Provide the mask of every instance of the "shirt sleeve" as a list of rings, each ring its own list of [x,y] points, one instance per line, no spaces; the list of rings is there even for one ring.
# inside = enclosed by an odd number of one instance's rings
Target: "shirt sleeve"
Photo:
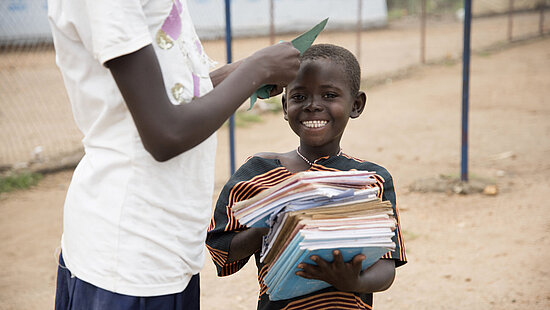
[[[216,205],[207,234],[206,246],[211,255],[213,261],[217,269],[218,276],[225,276],[233,274],[242,268],[248,261],[250,257],[245,258],[228,264],[227,259],[232,239],[240,231],[247,229],[247,227],[240,224],[233,214],[232,207],[236,202],[241,200],[235,193],[239,187],[247,178],[243,178],[242,170],[244,170],[242,166],[237,173],[233,175],[223,188],[217,201]]]
[[[396,198],[393,181],[389,174],[384,178],[377,176],[377,177],[382,184],[381,188],[382,192],[382,199],[383,201],[387,200],[391,202],[396,222],[396,227],[395,234],[392,239],[396,246],[395,250],[389,252],[385,254],[382,258],[387,259],[391,259],[395,260],[396,267],[403,265],[407,262],[404,243],[401,231],[398,208],[397,210]]]
[[[152,43],[152,40],[140,0],[126,0],[122,1],[102,0],[86,0],[86,4],[91,31],[92,49],[93,54],[98,60],[102,64],[114,58],[134,52]]]

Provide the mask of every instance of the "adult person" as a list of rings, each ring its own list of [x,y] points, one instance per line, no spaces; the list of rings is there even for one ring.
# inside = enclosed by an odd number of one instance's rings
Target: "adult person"
[[[83,142],[85,154],[75,170],[65,201],[63,230],[56,296],[56,309],[199,309],[199,273],[204,260],[204,242],[211,211],[216,140],[214,133],[235,110],[262,84],[277,84],[276,92],[295,78],[299,65],[299,52],[289,43],[282,43],[260,50],[243,60],[210,73],[211,61],[205,53],[194,29],[185,0],[114,1],[110,0],[48,0],[48,13],[56,51],[56,61],[61,71],[73,110],[75,121],[84,135]]]

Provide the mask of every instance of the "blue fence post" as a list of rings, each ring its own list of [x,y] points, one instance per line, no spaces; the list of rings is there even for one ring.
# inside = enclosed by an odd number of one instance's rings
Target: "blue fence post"
[[[225,7],[226,29],[226,48],[227,62],[228,64],[232,62],[232,45],[231,22],[231,0],[225,0]],[[230,158],[230,174],[233,175],[235,171],[235,137],[234,130],[235,124],[234,117],[235,113],[229,119],[229,136]]]
[[[461,180],[464,182],[468,181],[468,125],[469,103],[469,80],[470,58],[470,53],[471,9],[471,0],[464,0],[464,12],[465,10],[464,27],[463,60],[463,76],[462,99],[462,135],[461,142],[462,140],[461,155]]]

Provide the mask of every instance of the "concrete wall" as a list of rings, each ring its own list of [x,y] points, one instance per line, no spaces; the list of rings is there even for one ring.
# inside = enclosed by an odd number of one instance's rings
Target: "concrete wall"
[[[325,18],[331,18],[326,29],[333,29],[355,27],[357,20],[357,0],[274,0],[275,29],[277,33],[303,31]],[[47,0],[0,0],[0,45],[13,44],[30,44],[51,41],[50,29],[47,18]],[[267,35],[269,31],[269,0],[231,0],[233,36]],[[220,38],[225,36],[225,11],[224,0],[187,0],[194,21],[200,37],[204,39]],[[364,27],[382,26],[386,24],[387,12],[385,0],[363,0],[362,16]]]
[[[51,37],[50,30],[47,18],[47,0],[0,0],[0,45],[10,44],[27,43],[37,43],[43,41],[51,41]]]
[[[329,16],[328,29],[343,29],[356,27],[358,0],[274,0],[274,23],[276,33],[300,32],[314,25]],[[270,11],[269,0],[231,0],[232,30],[235,36],[269,35]],[[225,26],[225,8],[223,0],[188,0],[188,4],[194,20],[199,36],[204,39],[224,36]],[[387,22],[387,8],[385,0],[362,0],[362,14],[363,28],[385,26]]]

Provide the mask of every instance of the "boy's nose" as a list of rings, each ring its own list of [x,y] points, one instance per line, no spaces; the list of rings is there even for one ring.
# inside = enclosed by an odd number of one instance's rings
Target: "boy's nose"
[[[307,100],[305,107],[304,105],[304,110],[311,112],[321,111],[323,108],[322,104],[320,104],[317,102],[319,101],[314,98],[309,98],[311,99]]]

